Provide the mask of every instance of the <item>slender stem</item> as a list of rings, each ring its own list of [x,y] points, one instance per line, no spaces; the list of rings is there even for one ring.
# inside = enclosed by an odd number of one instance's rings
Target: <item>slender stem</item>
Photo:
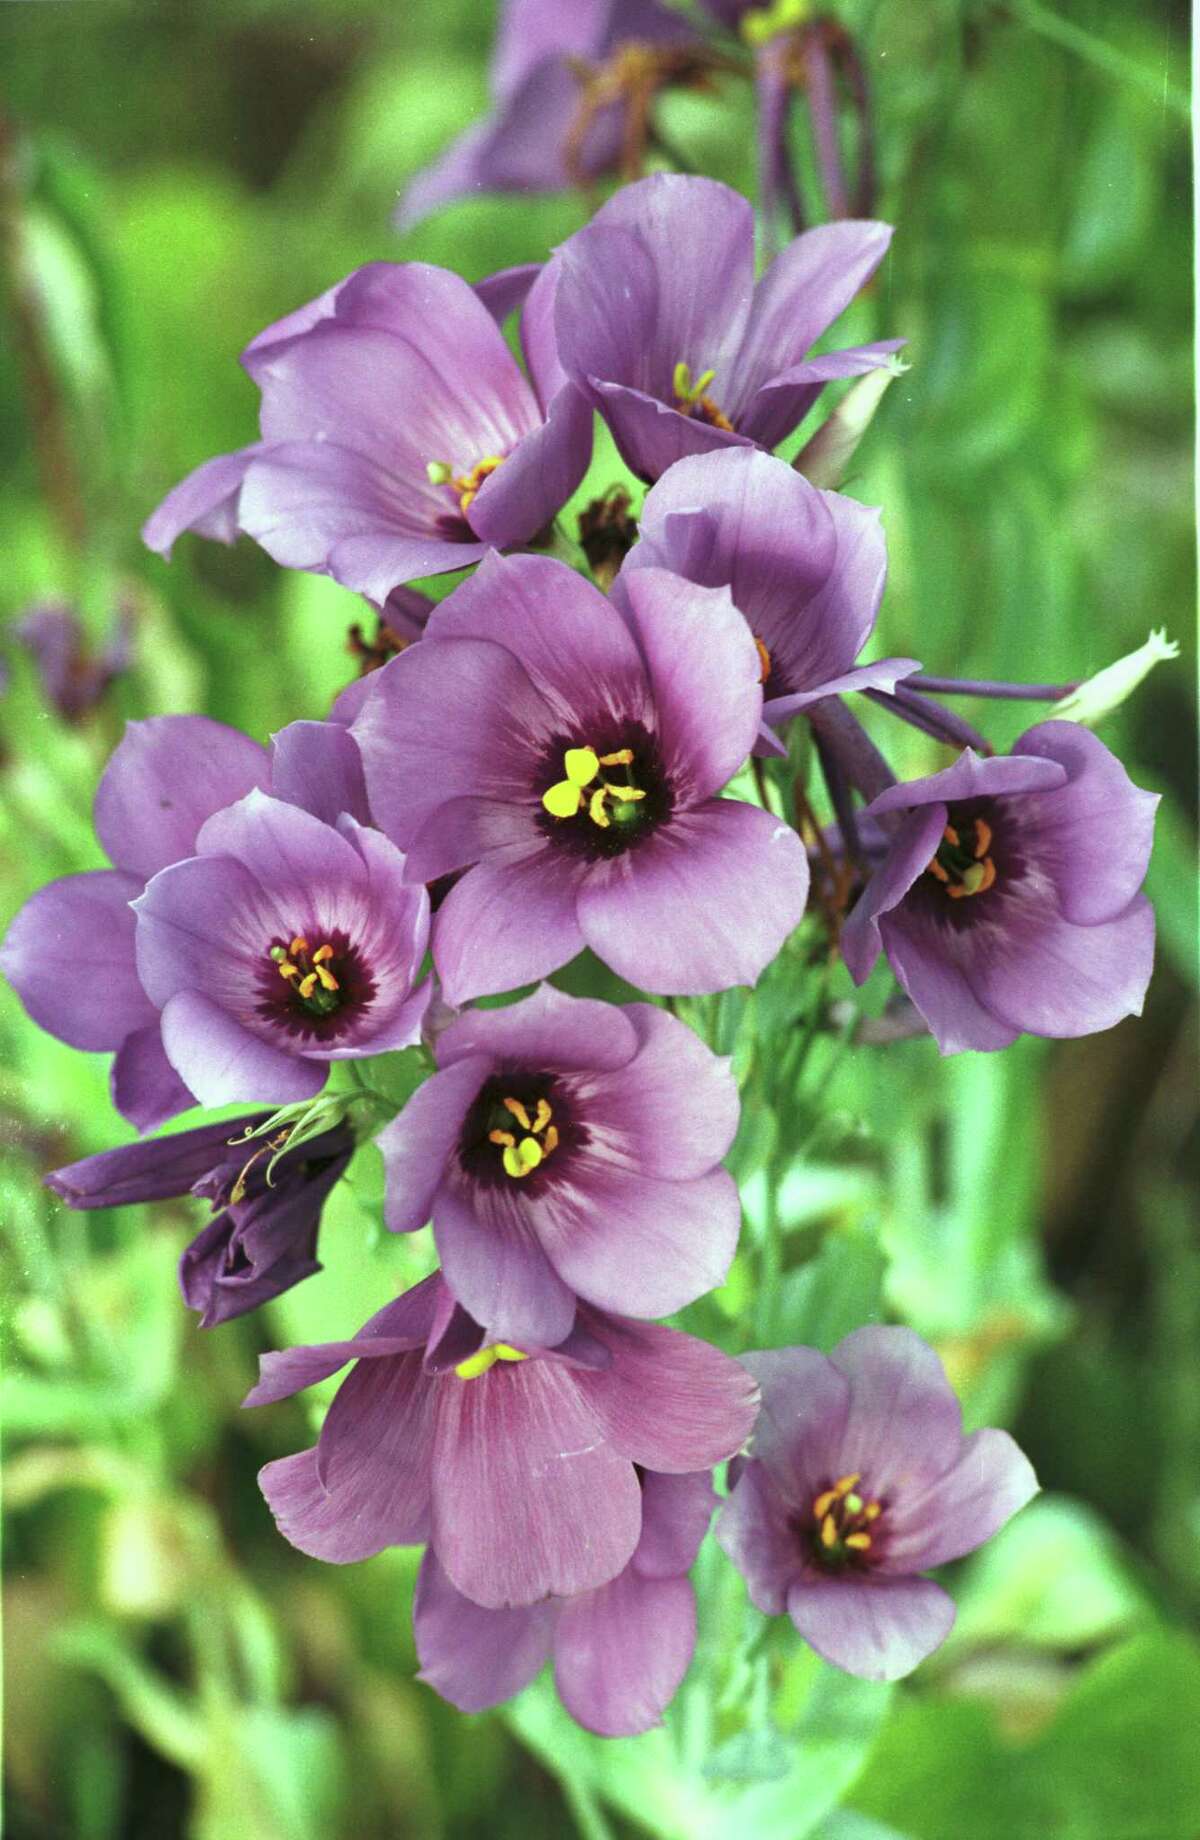
[[[857,867],[861,869],[865,866],[865,858],[853,803],[852,790],[840,763],[820,738],[816,738],[816,747],[818,760],[847,852]]]
[[[804,53],[804,66],[813,136],[830,218],[839,219],[849,216],[848,197],[838,138],[837,101],[833,74],[826,46],[820,34],[814,31],[807,38]]]
[[[1008,10],[1031,29],[1120,81],[1136,86],[1185,123],[1190,119],[1190,102],[1186,93],[1168,82],[1165,73],[1160,79],[1150,70],[1110,44],[1055,13],[1035,0],[1008,0]]]
[[[582,1840],[613,1840],[612,1830],[590,1786],[584,1783],[577,1772],[563,1771],[557,1778]]]
[[[931,702],[927,703],[918,696],[907,696],[900,687],[891,693],[868,689],[862,693],[878,706],[946,745],[970,747],[989,758],[994,752],[991,743],[977,730],[961,718]]]
[[[895,782],[896,778],[884,757],[858,720],[839,698],[831,697],[809,708],[807,715],[815,737],[839,763],[849,784],[869,801]]]
[[[1078,685],[1074,683],[1058,685],[1030,685],[992,680],[962,680],[938,677],[918,673],[904,679],[904,688],[928,694],[983,698],[1053,702],[1061,699],[1076,689]]]

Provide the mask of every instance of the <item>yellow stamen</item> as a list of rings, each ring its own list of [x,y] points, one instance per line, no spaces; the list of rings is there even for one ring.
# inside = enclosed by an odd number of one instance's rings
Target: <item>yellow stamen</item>
[[[948,885],[950,880],[949,873],[935,855],[928,865],[929,871],[941,882]]]
[[[760,683],[766,683],[771,671],[771,657],[768,649],[760,638],[755,637],[754,642],[756,646],[760,662],[760,674],[759,679]]]
[[[990,847],[993,835],[992,828],[982,818],[975,820],[975,843],[973,853],[977,859],[985,858]]]
[[[529,1132],[533,1128],[527,1111],[523,1103],[513,1097],[505,1097],[502,1102],[503,1106],[517,1121],[525,1132]]]
[[[545,1098],[541,1096],[537,1102],[536,1111],[532,1129],[536,1135],[541,1135],[552,1118],[552,1110]]]
[[[861,1532],[855,1532],[846,1536],[844,1542],[846,1547],[860,1551],[870,1550],[871,1539],[868,1534]]]
[[[289,948],[290,955],[295,956],[308,952],[308,940],[302,936],[297,936],[292,939]]]
[[[820,1522],[828,1512],[836,1499],[836,1492],[832,1488],[818,1495],[813,1504],[813,1513],[816,1520]]]
[[[645,791],[631,786],[612,785],[606,782],[604,790],[615,800],[623,802],[630,801],[640,801],[646,797]]]
[[[552,1124],[545,1131],[543,1142],[544,1155],[549,1156],[556,1148],[559,1142],[559,1133],[557,1127]]]
[[[861,1477],[859,1472],[854,1472],[836,1480],[833,1486],[835,1494],[839,1496],[844,1495],[860,1481]]]
[[[868,1522],[873,1521],[879,1517],[882,1512],[882,1505],[877,1501],[873,1501],[867,1505],[863,1512],[865,1518]]]
[[[488,1141],[498,1146],[513,1147],[516,1142],[515,1136],[511,1133],[500,1129],[494,1129],[488,1133]]]
[[[582,788],[588,785],[597,777],[600,761],[593,748],[585,747],[567,749],[564,756],[564,768],[567,779],[573,784]]]
[[[954,826],[947,824],[943,833],[944,839],[957,847],[961,841],[957,830]]]
[[[285,980],[289,980],[299,977],[300,973],[298,968],[288,960],[283,960],[278,966],[280,974]]]
[[[553,784],[542,796],[542,803],[547,812],[557,819],[567,819],[577,814],[583,801],[583,795],[579,787],[567,779]]]
[[[498,1343],[492,1346],[496,1359],[501,1362],[512,1363],[521,1362],[529,1358],[527,1354],[506,1343]]]
[[[505,1147],[502,1157],[503,1166],[507,1174],[515,1179],[520,1179],[531,1173],[543,1161],[543,1148],[533,1137],[525,1137],[513,1146]]]
[[[317,965],[329,960],[333,957],[333,949],[331,945],[327,943],[321,946],[316,952],[312,954],[312,964]]]
[[[625,747],[608,754],[598,757],[598,764],[603,766],[628,765],[632,764],[634,757],[632,748]]]
[[[464,1380],[474,1379],[489,1371],[497,1362],[512,1363],[520,1362],[529,1358],[525,1353],[505,1343],[497,1343],[481,1349],[455,1366],[455,1375]]]
[[[316,973],[324,989],[328,991],[337,991],[340,987],[339,982],[324,964],[316,965]]]
[[[994,884],[997,872],[992,858],[988,857],[983,861],[984,878],[980,885],[979,892],[984,892]]]
[[[298,992],[302,999],[310,998],[318,982],[318,976],[317,972],[311,972],[301,980],[298,986]]]
[[[608,788],[601,786],[590,798],[588,809],[590,819],[600,828],[608,828],[611,822],[605,807],[605,802],[608,795]]]
[[[838,1536],[836,1524],[831,1513],[827,1513],[822,1520],[820,1528],[820,1536],[822,1544],[827,1548],[831,1548],[836,1545]]]

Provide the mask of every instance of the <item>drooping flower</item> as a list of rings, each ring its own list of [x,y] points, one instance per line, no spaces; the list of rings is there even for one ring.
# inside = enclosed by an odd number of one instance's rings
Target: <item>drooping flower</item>
[[[98,651],[91,648],[78,613],[66,602],[48,601],[31,605],[9,630],[34,660],[45,695],[59,714],[69,721],[77,722],[99,703],[112,683],[130,667],[133,648],[133,621],[129,608],[122,608],[113,621],[110,636]]]
[[[583,477],[591,452],[591,413],[558,365],[549,321],[557,272],[552,263],[539,275],[522,316],[522,333],[531,382],[521,373],[487,301],[506,309],[534,278],[532,268],[497,277],[498,291],[484,297],[456,274],[425,264],[373,263],[258,335],[241,359],[262,393],[259,443],[207,462],[174,489],[144,525],[144,541],[164,555],[186,528],[230,543],[240,532],[252,536],[282,565],[327,574],[383,607],[395,586],[413,578],[466,568],[488,549],[524,544],[544,530]]]
[[[736,1185],[720,1164],[737,1130],[738,1106],[732,1074],[683,1023],[649,1004],[615,1005],[569,997],[545,985],[526,1000],[505,1009],[469,1012],[439,1034],[436,1051],[439,1068],[378,1137],[387,1173],[386,1223],[395,1231],[419,1230],[431,1218],[442,1270],[463,1307],[498,1340],[554,1346],[570,1333],[577,1295],[595,1306],[650,1319],[673,1313],[723,1281],[736,1246],[741,1214]]]
[[[800,423],[829,379],[859,375],[884,365],[901,341],[894,340],[809,358],[809,348],[844,309],[883,259],[892,231],[883,223],[847,220],[809,230],[789,244],[754,285],[754,213],[745,198],[708,178],[658,174],[623,189],[560,249],[555,319],[560,362],[608,421],[621,454],[633,471],[651,483],[682,457],[740,445],[772,450]]]
[[[422,641],[379,672],[353,730],[361,748],[375,820],[409,853],[409,874],[424,882],[466,868],[437,913],[433,956],[451,1003],[533,982],[567,962],[586,945],[636,986],[657,993],[712,991],[755,979],[801,918],[808,885],[807,862],[796,834],[758,807],[716,796],[753,747],[762,713],[759,654],[727,591],[698,588],[660,570],[640,569],[628,580],[628,616],[560,562],[527,556],[490,559],[435,610]]]
[[[1127,1015],[1140,1013],[1154,958],[1154,913],[1140,890],[1149,861],[1157,796],[1135,787],[1119,762],[1093,734],[1071,723],[1050,720],[1025,731],[1008,757],[982,759],[968,748],[953,766],[924,779],[890,786],[866,808],[871,815],[903,814],[893,832],[888,853],[853,910],[841,935],[844,958],[857,983],[865,980],[881,949],[944,1052],[1007,1047],[1021,1032],[1067,1038],[1106,1029]]]
[[[954,1621],[954,1603],[938,1584],[920,1575],[981,1545],[1031,1499],[1038,1487],[1031,1465],[1006,1432],[988,1428],[963,1437],[959,1403],[933,1350],[909,1329],[871,1325],[845,1336],[829,1357],[800,1346],[743,1356],[764,1395],[750,1452],[720,1513],[715,1537],[746,1580],[751,1601],[766,1615],[788,1614],[801,1635],[825,1660],[861,1678],[888,1680],[906,1675],[944,1640]]]
[[[153,874],[192,852],[199,829],[214,811],[269,783],[270,763],[266,750],[241,733],[202,716],[166,716],[129,724],[98,785],[94,809],[96,833],[114,868],[64,877],[37,891],[16,915],[0,948],[0,965],[33,1020],[50,1034],[80,1049],[115,1052],[111,1084],[114,1105],[140,1129],[148,1129],[195,1102],[163,1052],[158,1011],[137,980],[132,903]]]
[[[664,568],[710,588],[727,584],[759,647],[764,723],[778,725],[823,697],[873,686],[890,691],[897,680],[920,668],[916,660],[896,657],[857,667],[855,661],[874,628],[886,574],[886,549],[878,512],[834,492],[818,490],[782,461],[745,448],[679,460],[649,492],[640,517],[638,542],[623,565],[617,599],[636,568]]]
[[[267,1123],[271,1114],[261,1112],[157,1139],[121,1146],[51,1172],[44,1182],[73,1209],[93,1209],[138,1204],[192,1194],[210,1201],[213,1216],[182,1254],[179,1278],[186,1305],[202,1313],[199,1327],[207,1328],[256,1308],[321,1268],[315,1253],[321,1212],[329,1193],[349,1163],[356,1139],[343,1123],[288,1150],[286,1129],[273,1137],[251,1136]]]
[[[414,988],[428,938],[429,897],[404,879],[404,857],[386,837],[344,815],[331,823],[258,790],[206,820],[196,837],[195,854],[158,872],[135,903],[137,967],[141,985],[162,1016],[163,1045],[170,1063],[202,1104],[243,1101],[285,1104],[313,1097],[326,1081],[330,1061],[398,1050],[417,1041],[429,994],[428,983]]]
[[[329,1409],[316,1447],[266,1465],[259,1480],[281,1532],[303,1552],[338,1564],[365,1558],[389,1545],[431,1542],[453,1586],[489,1610],[534,1604],[548,1595],[572,1596],[606,1583],[626,1567],[641,1537],[642,1499],[635,1465],[675,1475],[706,1469],[741,1447],[753,1423],[757,1392],[741,1365],[702,1341],[659,1325],[640,1324],[582,1306],[570,1337],[553,1349],[492,1343],[456,1302],[438,1273],[378,1312],[353,1340],[265,1355],[248,1405],[281,1399],[355,1362]]]
[[[679,14],[651,0],[506,0],[501,16],[491,74],[492,112],[456,139],[444,154],[409,183],[393,220],[402,231],[453,200],[481,193],[553,193],[594,179],[618,167],[629,121],[644,134],[647,123],[635,120],[634,111],[645,113],[658,87],[671,79],[678,57],[698,47],[698,37]]]
[[[643,1471],[641,1535],[626,1568],[606,1584],[569,1598],[550,1598],[523,1608],[487,1609],[472,1602],[452,1585],[431,1546],[422,1561],[412,1608],[421,1679],[462,1711],[475,1712],[504,1702],[530,1683],[553,1655],[556,1687],[564,1705],[575,1721],[601,1736],[633,1736],[659,1724],[690,1663],[695,1641],[695,1596],[687,1577],[717,1501],[707,1472],[671,1475]]]

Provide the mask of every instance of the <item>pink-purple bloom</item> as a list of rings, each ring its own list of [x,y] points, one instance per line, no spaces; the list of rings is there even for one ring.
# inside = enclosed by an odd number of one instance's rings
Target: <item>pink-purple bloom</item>
[[[891,786],[874,799],[867,813],[893,825],[889,850],[848,919],[841,938],[845,960],[857,983],[866,979],[881,949],[945,1052],[1007,1047],[1021,1032],[1067,1038],[1105,1029],[1141,1009],[1153,964],[1154,912],[1140,891],[1149,861],[1157,796],[1135,786],[1116,757],[1088,729],[1053,719],[1025,731],[1008,757],[981,758],[968,748],[954,765],[925,779]]]
[[[158,872],[135,902],[137,971],[143,989],[161,1014],[164,1051],[179,1076],[203,1104],[244,1101],[285,1104],[313,1097],[325,1083],[330,1062],[402,1049],[418,1039],[430,989],[416,982],[428,939],[429,907],[425,890],[406,881],[404,857],[386,837],[346,815],[331,824],[307,811],[257,790],[206,820],[195,840],[195,854]]]
[[[550,320],[557,271],[549,264],[536,281],[521,320],[529,381],[510,352],[492,309],[503,312],[530,287],[533,268],[507,273],[477,291],[454,273],[425,264],[372,263],[261,333],[244,352],[241,361],[261,390],[260,441],[236,453],[209,460],[172,491],[143,527],[146,544],[165,554],[186,528],[228,542],[246,532],[284,566],[327,574],[382,606],[400,582],[467,567],[487,550],[525,544],[543,532],[584,475],[591,453],[591,413],[558,365]]]
[[[763,680],[763,721],[776,726],[823,697],[869,687],[891,690],[897,680],[920,668],[916,660],[894,657],[858,667],[855,662],[873,631],[886,576],[886,548],[878,511],[832,491],[819,490],[782,461],[745,447],[677,461],[648,493],[639,521],[639,540],[623,564],[613,596],[619,599],[634,569],[663,568],[708,587],[726,586],[758,643]]]
[[[423,1559],[414,1597],[413,1618],[421,1678],[462,1711],[476,1712],[506,1701],[532,1681],[552,1656],[558,1695],[575,1721],[601,1736],[634,1736],[657,1725],[689,1666],[695,1643],[695,1597],[688,1576],[716,1503],[709,1473],[666,1474],[642,1471],[642,1521],[637,1548],[623,1570],[607,1583],[568,1598],[550,1598],[519,1608],[489,1609],[476,1605],[453,1586],[431,1546]]]
[[[623,189],[561,248],[555,314],[559,356],[564,368],[606,418],[623,457],[634,472],[651,483],[682,457],[741,445],[773,450],[804,418],[828,380],[861,374],[887,363],[898,339],[810,358],[809,349],[852,300],[885,255],[892,231],[880,222],[846,220],[807,231],[782,250],[756,285],[754,273],[754,213],[746,199],[708,178],[658,174]]]
[[[191,1194],[209,1201],[213,1216],[180,1257],[180,1284],[186,1304],[201,1314],[200,1327],[206,1328],[252,1310],[320,1269],[316,1251],[321,1212],[328,1195],[348,1165],[356,1141],[348,1127],[341,1123],[289,1150],[279,1137],[259,1134],[271,1115],[262,1112],[152,1140],[120,1146],[52,1171],[45,1184],[73,1209],[93,1209],[140,1204]]]
[[[697,587],[660,570],[639,569],[627,583],[625,616],[592,586],[559,562],[528,556],[490,559],[434,611],[423,639],[379,672],[355,725],[376,822],[408,853],[410,875],[425,882],[466,869],[437,912],[433,946],[435,964],[452,1004],[546,977],[587,946],[631,983],[656,993],[694,993],[754,982],[801,918],[808,887],[807,859],[794,831],[761,808],[717,796],[756,743],[762,708],[759,653],[727,590]]]
[[[1006,1432],[988,1428],[964,1437],[959,1403],[933,1350],[908,1328],[869,1326],[853,1331],[827,1356],[800,1346],[742,1356],[763,1390],[749,1460],[738,1463],[736,1481],[717,1521],[716,1538],[745,1579],[752,1603],[767,1616],[787,1613],[803,1638],[827,1661],[865,1679],[890,1680],[907,1674],[945,1639],[954,1621],[954,1604],[943,1588],[921,1574],[979,1547],[1033,1497],[1039,1487],[1029,1462]]]
[[[336,1563],[355,1562],[394,1544],[431,1543],[453,1587],[489,1610],[531,1605],[548,1596],[571,1597],[613,1580],[630,1562],[642,1536],[642,1495],[636,1466],[676,1475],[709,1468],[741,1447],[753,1424],[758,1393],[743,1367],[708,1344],[663,1326],[639,1323],[581,1306],[570,1337],[552,1349],[489,1343],[437,1273],[378,1312],[352,1340],[262,1356],[260,1381],[245,1403],[263,1404],[288,1396],[355,1362],[331,1404],[315,1448],[267,1464],[259,1480],[281,1532],[304,1553]]]
[[[386,1223],[395,1230],[414,1231],[431,1219],[444,1277],[465,1309],[497,1340],[553,1346],[570,1333],[578,1297],[596,1306],[647,1319],[672,1314],[725,1280],[738,1238],[740,1210],[736,1184],[720,1164],[737,1130],[738,1104],[731,1072],[683,1023],[647,1003],[623,1007],[571,997],[546,986],[510,1008],[470,1011],[439,1034],[438,1069],[378,1137],[387,1173]]]
[[[563,191],[583,178],[594,179],[616,166],[621,147],[621,106],[613,100],[587,117],[579,65],[601,64],[626,49],[688,47],[697,39],[680,14],[650,0],[508,0],[501,16],[491,74],[492,108],[488,116],[456,139],[443,155],[410,182],[393,219],[402,230],[450,202],[482,192],[523,193]]]
[[[131,904],[154,874],[192,852],[199,829],[214,812],[269,782],[271,765],[267,751],[241,733],[205,717],[169,715],[129,724],[100,781],[93,810],[97,837],[114,867],[61,878],[37,891],[15,916],[0,950],[0,968],[13,985],[32,1019],[49,1033],[77,1048],[115,1053],[111,1082],[114,1105],[140,1129],[148,1129],[195,1102],[163,1051],[158,1010],[138,980],[134,947],[135,919]]]

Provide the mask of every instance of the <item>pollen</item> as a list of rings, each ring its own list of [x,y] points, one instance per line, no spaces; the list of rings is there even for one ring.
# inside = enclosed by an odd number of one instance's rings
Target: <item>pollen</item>
[[[639,802],[646,797],[644,790],[630,783],[614,783],[601,776],[603,768],[633,766],[633,750],[627,747],[601,755],[590,745],[566,749],[564,756],[564,778],[550,786],[542,796],[543,808],[557,820],[573,818],[586,808],[587,818],[600,829],[609,829],[615,815],[619,822],[627,823]]]
[[[340,981],[330,967],[335,955],[333,946],[326,942],[311,952],[306,936],[295,935],[287,948],[277,945],[269,948],[268,955],[277,967],[279,974],[294,990],[296,996],[312,1014],[325,1015],[332,1013],[339,1005]]]
[[[560,1142],[558,1129],[553,1123],[553,1109],[543,1095],[530,1107],[517,1097],[505,1096],[500,1100],[500,1110],[493,1113],[493,1127],[487,1133],[488,1141],[501,1150],[501,1164],[506,1175],[517,1181],[527,1178],[554,1152]],[[520,1132],[507,1128],[510,1121]]]
[[[497,1363],[519,1363],[529,1358],[525,1353],[505,1343],[497,1343],[481,1349],[455,1366],[454,1372],[461,1380],[472,1380],[488,1372]]]
[[[941,844],[927,866],[927,872],[940,884],[950,899],[961,900],[986,893],[997,881],[997,868],[992,854],[993,832],[991,825],[980,816],[945,825]]]

